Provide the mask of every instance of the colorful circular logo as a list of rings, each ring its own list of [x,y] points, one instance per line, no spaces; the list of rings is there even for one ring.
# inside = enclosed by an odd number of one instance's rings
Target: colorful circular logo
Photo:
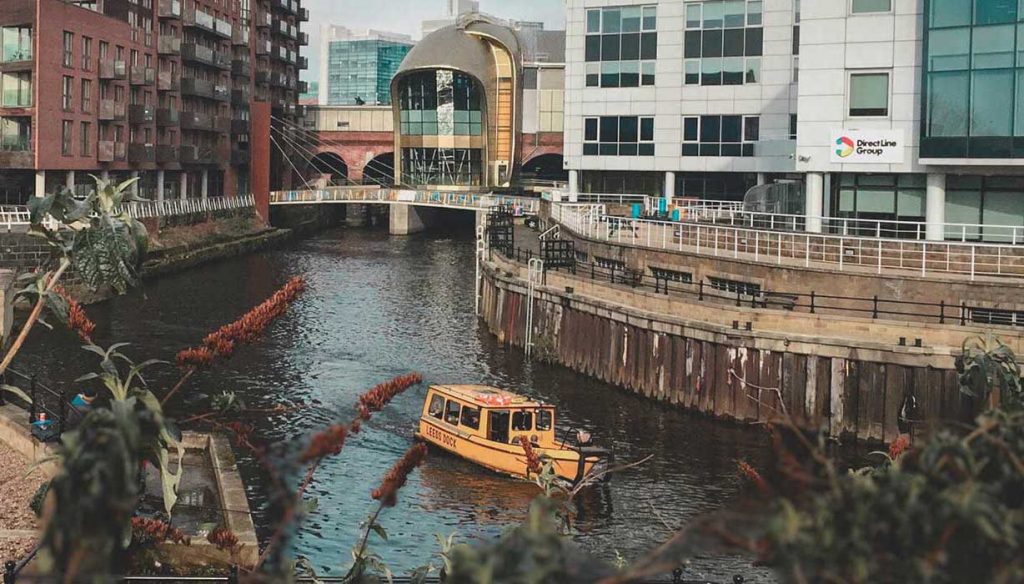
[[[854,141],[848,137],[844,136],[836,139],[836,145],[841,147],[836,149],[836,153],[840,158],[845,158],[854,153],[855,145]]]

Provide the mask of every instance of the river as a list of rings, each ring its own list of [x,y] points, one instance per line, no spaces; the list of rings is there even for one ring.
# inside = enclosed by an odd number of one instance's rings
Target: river
[[[558,406],[560,431],[571,426],[586,429],[621,462],[654,455],[648,463],[615,476],[606,487],[583,498],[575,541],[604,559],[633,558],[668,538],[671,531],[696,515],[723,506],[735,498],[741,486],[736,469],[737,458],[765,465],[769,448],[763,431],[713,421],[667,408],[554,365],[529,363],[520,350],[501,347],[473,315],[473,244],[471,227],[458,229],[456,235],[423,234],[404,238],[390,237],[383,231],[334,229],[271,251],[220,262],[151,281],[132,293],[90,308],[100,344],[125,341],[132,357],[172,359],[177,352],[266,298],[290,277],[302,274],[309,282],[309,292],[253,346],[241,348],[231,360],[195,377],[171,412],[180,418],[208,408],[203,395],[234,390],[251,408],[316,401],[316,406],[255,420],[258,436],[270,443],[301,443],[310,432],[334,420],[351,420],[356,396],[378,382],[409,371],[420,371],[427,382],[487,383],[526,393]],[[380,521],[390,534],[387,543],[374,539],[372,546],[398,575],[424,563],[438,550],[434,535],[456,532],[458,541],[487,541],[524,518],[530,500],[538,491],[532,484],[494,475],[462,460],[434,450]],[[411,443],[426,387],[419,387],[399,397],[347,443],[342,454],[323,463],[309,490],[320,502],[291,543],[295,553],[307,557],[322,575],[338,575],[347,566],[360,523],[375,506],[369,492]],[[29,348],[19,357],[18,368],[38,370],[41,379],[54,383],[68,382],[96,365],[95,357],[79,350],[71,333],[34,331]],[[765,582],[768,577],[741,558],[709,557],[692,561],[685,576],[725,582],[742,573],[748,582]],[[155,371],[151,383],[161,388],[177,377],[174,370]],[[257,461],[240,455],[243,474],[249,479],[260,473]],[[258,508],[265,496],[250,480],[250,500]]]

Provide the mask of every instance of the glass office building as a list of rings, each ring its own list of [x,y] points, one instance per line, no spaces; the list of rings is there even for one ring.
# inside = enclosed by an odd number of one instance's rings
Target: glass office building
[[[386,105],[391,103],[390,84],[402,61],[411,48],[411,44],[378,38],[351,40],[338,40],[329,42],[327,60],[327,80],[328,84],[326,99],[328,105],[350,105],[363,103],[374,105]]]

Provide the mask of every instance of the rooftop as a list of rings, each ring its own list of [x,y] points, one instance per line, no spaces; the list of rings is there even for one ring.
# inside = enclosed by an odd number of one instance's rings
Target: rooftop
[[[512,392],[486,385],[459,384],[461,385],[436,385],[432,387],[445,394],[481,405],[486,407],[503,406],[530,407],[540,407],[549,405]]]

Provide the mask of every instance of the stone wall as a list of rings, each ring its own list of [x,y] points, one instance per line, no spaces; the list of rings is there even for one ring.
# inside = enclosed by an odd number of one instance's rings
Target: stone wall
[[[37,267],[50,257],[50,250],[45,240],[20,232],[0,232],[0,270],[6,269],[15,271],[30,270]]]
[[[818,331],[828,331],[828,321],[800,336],[755,329],[749,331],[690,319],[687,311],[662,313],[638,300],[644,310],[554,286],[541,286],[535,296],[533,330],[535,358],[552,361],[666,404],[726,419],[749,422],[776,420],[786,410],[797,424],[808,430],[825,429],[830,435],[876,442],[891,441],[898,433],[897,415],[905,401],[913,395],[919,408],[914,432],[926,431],[935,421],[968,419],[975,414],[974,403],[960,394],[953,353],[949,347],[902,348],[888,343],[873,343],[871,331],[863,331],[863,342],[815,337]],[[493,263],[484,270],[482,312],[489,329],[505,344],[523,347],[525,342],[527,289],[522,275]]]

